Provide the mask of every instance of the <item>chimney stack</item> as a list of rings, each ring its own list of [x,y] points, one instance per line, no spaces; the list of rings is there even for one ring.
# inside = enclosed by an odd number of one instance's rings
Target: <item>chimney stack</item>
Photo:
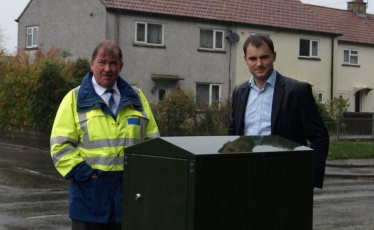
[[[366,7],[367,3],[362,0],[354,0],[350,2],[347,2],[348,6],[348,9],[346,10],[356,12],[356,14],[366,15]]]

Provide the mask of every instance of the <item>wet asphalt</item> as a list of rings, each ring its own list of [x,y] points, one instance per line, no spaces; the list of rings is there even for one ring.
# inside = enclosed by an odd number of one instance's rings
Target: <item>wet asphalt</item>
[[[61,177],[55,169],[50,156],[48,152],[32,148],[23,147],[14,145],[0,144],[0,230],[11,230],[65,230],[70,229],[70,220],[67,215],[68,209],[68,182]]]
[[[11,143],[5,143],[0,140],[0,230],[67,230],[71,228],[71,221],[68,217],[68,181],[64,180],[55,169],[48,150],[45,146],[41,147],[35,146],[30,147]],[[335,182],[334,178],[351,179],[364,179],[367,184],[369,193],[365,196],[373,196],[372,188],[374,186],[371,182],[374,178],[374,159],[355,160],[349,159],[350,160],[327,161],[326,174],[326,178],[327,186],[335,186]],[[326,198],[325,192],[331,193],[326,189],[315,192],[315,203],[314,212],[318,207],[318,201]],[[325,217],[314,213],[314,227],[327,225],[323,219]],[[346,229],[331,226],[327,228],[315,228],[318,229]],[[374,229],[374,226],[370,225],[369,228],[356,228],[359,229]],[[338,203],[333,207],[340,207]],[[322,208],[321,213],[327,208]],[[351,183],[357,184],[350,179]]]

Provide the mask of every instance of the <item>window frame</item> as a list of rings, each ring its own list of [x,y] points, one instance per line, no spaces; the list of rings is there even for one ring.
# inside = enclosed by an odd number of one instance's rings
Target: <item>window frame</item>
[[[359,51],[358,49],[344,48],[343,51],[343,64],[350,65],[359,65]],[[357,57],[357,63],[353,63],[352,64],[351,59],[352,55],[353,57]],[[348,53],[348,57],[349,59],[347,63],[345,60],[345,53],[346,51],[350,52]],[[352,54],[352,51],[357,52],[357,54]]]
[[[222,84],[212,83],[196,83],[196,87],[197,89],[197,85],[209,85],[209,102],[208,100],[209,105],[212,105],[213,101],[212,98],[213,90],[212,90],[214,86],[218,86],[218,92],[219,96],[218,94],[219,99],[217,100],[221,100],[222,96]],[[198,94],[197,96],[197,92],[198,93],[196,90],[196,103],[199,105],[197,101]]]
[[[31,27],[26,27],[26,48],[34,48],[38,47],[38,36],[39,32],[38,30],[38,26],[29,26]],[[29,36],[31,36],[31,45],[29,45]],[[34,33],[36,28],[36,36]],[[29,34],[29,29],[32,32],[30,33]]]
[[[136,21],[135,24],[135,43],[138,44],[142,44],[154,46],[164,46],[164,24],[160,23],[152,22],[146,22]],[[148,39],[148,26],[149,24],[153,25],[157,25],[161,26],[161,34],[162,32],[161,39],[161,43],[151,43],[147,41]],[[143,24],[144,26],[144,40],[146,41],[138,41],[138,24]]]
[[[320,41],[317,39],[301,38],[299,40],[299,57],[306,58],[319,58]],[[309,55],[307,56],[301,55],[301,40],[305,40],[309,41]],[[317,55],[312,55],[313,53],[313,42],[317,42]]]
[[[207,28],[199,28],[199,49],[208,50],[217,50],[221,51],[225,50],[225,31],[223,30]],[[208,30],[213,31],[213,44],[212,48],[202,47],[201,44],[201,34],[202,30]],[[217,48],[216,45],[217,36],[217,32],[221,32],[222,34],[222,39],[221,37],[222,43],[222,48]]]

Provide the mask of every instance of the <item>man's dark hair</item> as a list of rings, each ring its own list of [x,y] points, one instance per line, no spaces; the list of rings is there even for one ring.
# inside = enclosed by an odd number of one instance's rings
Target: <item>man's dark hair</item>
[[[274,46],[272,41],[268,35],[260,34],[254,34],[256,35],[252,35],[247,38],[243,46],[244,55],[246,55],[246,50],[249,44],[258,48],[264,44],[262,43],[266,43],[270,49],[273,54],[274,52]]]
[[[116,52],[118,52],[120,63],[122,63],[122,51],[120,47],[113,41],[109,40],[106,40],[97,45],[97,46],[93,52],[91,59],[92,61],[95,60],[96,57],[98,52],[99,52],[102,48],[105,54],[108,53],[112,54]]]

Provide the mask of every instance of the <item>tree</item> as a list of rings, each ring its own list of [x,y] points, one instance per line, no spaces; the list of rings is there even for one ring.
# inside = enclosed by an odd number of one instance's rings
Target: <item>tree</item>
[[[0,56],[2,56],[7,53],[7,51],[5,47],[5,41],[9,38],[4,34],[4,30],[0,27]]]

